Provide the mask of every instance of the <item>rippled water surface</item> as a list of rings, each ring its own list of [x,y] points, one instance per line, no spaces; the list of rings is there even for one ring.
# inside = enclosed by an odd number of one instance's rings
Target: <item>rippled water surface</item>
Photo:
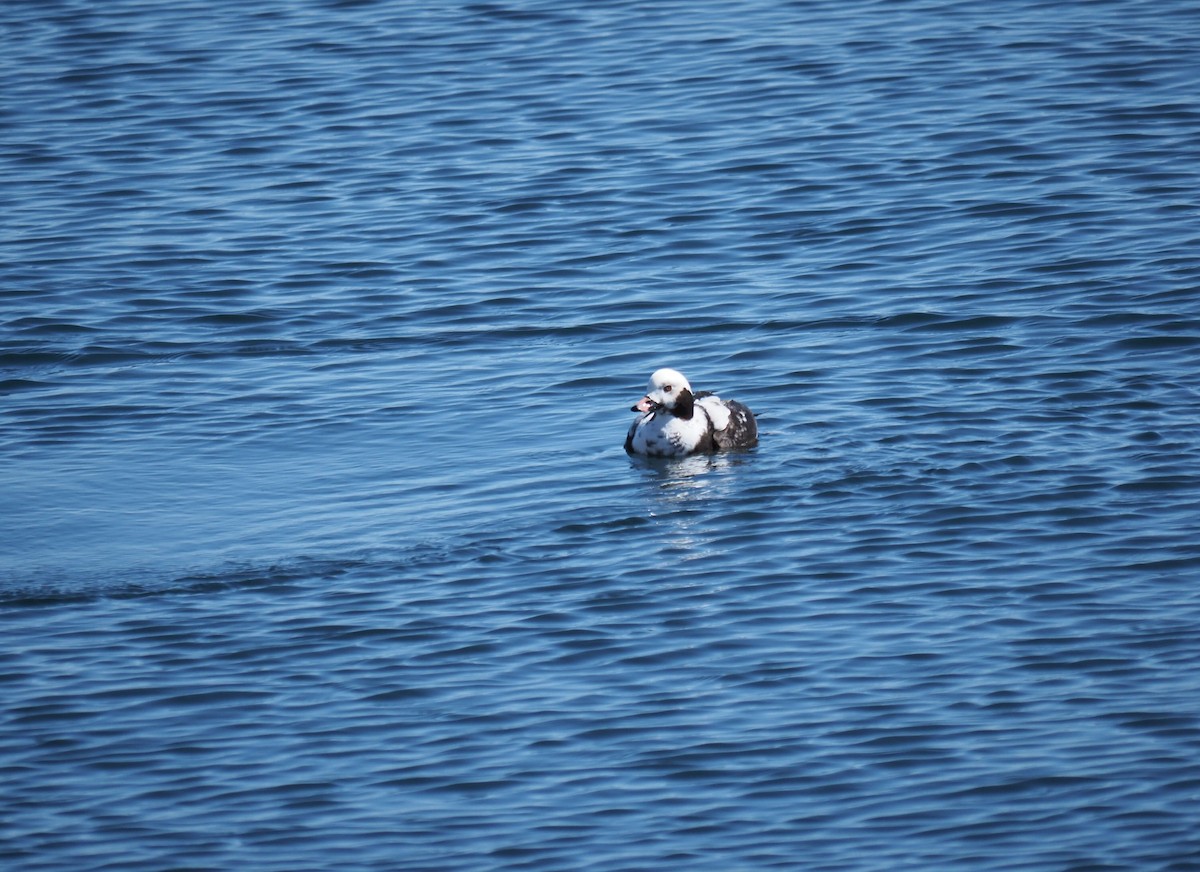
[[[341,870],[1200,869],[1200,9],[1188,2],[736,2],[597,3],[175,2],[49,0],[0,6],[0,176],[5,194],[0,249],[0,831],[7,868]],[[624,455],[623,435],[650,371],[666,364],[757,412],[762,444],[742,454],[645,463]]]

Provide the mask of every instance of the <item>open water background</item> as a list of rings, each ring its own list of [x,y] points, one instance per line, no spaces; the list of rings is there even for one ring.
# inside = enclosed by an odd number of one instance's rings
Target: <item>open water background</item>
[[[0,227],[0,839],[7,869],[647,870],[1200,869],[1200,8],[1189,2],[477,2],[38,2],[0,5]],[[627,459],[621,440],[650,371],[665,364],[757,411],[764,438],[752,453],[656,464]]]

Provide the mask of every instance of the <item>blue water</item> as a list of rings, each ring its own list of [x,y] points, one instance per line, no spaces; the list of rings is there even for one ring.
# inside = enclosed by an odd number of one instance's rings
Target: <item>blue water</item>
[[[598,870],[1200,870],[1200,7],[1188,2],[603,2],[44,2],[0,5],[0,639],[0,846],[12,870]],[[762,443],[749,453],[654,463],[621,450],[632,404],[661,365],[756,411]]]

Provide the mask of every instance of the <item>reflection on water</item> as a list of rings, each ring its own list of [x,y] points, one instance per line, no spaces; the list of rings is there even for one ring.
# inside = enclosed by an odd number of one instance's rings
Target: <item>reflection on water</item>
[[[694,454],[679,459],[645,457],[640,455],[629,455],[630,465],[646,472],[644,480],[666,490],[679,487],[706,487],[722,481],[720,476],[715,474],[746,462],[750,454],[743,452],[726,452],[711,454]]]

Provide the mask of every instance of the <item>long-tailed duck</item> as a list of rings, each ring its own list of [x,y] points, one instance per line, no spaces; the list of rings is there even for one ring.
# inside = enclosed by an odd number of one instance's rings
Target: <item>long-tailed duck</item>
[[[749,408],[734,400],[724,401],[710,392],[693,393],[690,385],[682,373],[665,367],[651,375],[646,395],[630,409],[641,413],[629,428],[624,448],[628,453],[659,457],[679,457],[694,453],[751,447],[757,443],[757,427],[755,417]]]

